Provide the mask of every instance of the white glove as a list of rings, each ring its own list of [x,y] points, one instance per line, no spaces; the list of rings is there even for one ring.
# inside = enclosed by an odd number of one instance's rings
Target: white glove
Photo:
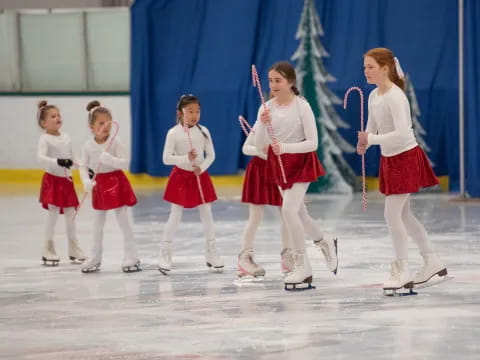
[[[111,166],[111,165],[114,161],[114,157],[109,153],[105,151],[104,150],[101,154],[99,159],[102,164],[106,165]]]
[[[93,188],[96,184],[96,182],[89,179],[87,180],[85,180],[83,184],[84,188],[84,192],[91,192]]]

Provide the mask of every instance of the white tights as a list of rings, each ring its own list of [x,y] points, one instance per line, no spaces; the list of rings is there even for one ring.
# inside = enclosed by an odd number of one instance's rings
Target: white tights
[[[165,226],[163,237],[163,242],[171,243],[178,227],[181,221],[184,207],[171,203],[171,211],[167,222]],[[207,203],[198,206],[201,221],[203,225],[204,236],[207,241],[215,239],[215,235],[211,204]]]
[[[60,212],[60,208],[56,206],[52,205],[48,205],[48,214],[46,228],[45,233],[45,237],[46,241],[53,241],[54,231],[58,216]],[[69,207],[64,209],[65,220],[67,237],[70,242],[76,242],[76,231],[74,218],[75,212],[75,207]]]
[[[128,213],[128,208],[126,206],[114,209],[114,210],[118,224],[123,234],[124,242],[124,259],[136,259],[137,255],[134,241],[134,237],[132,227]],[[106,220],[107,210],[95,210],[94,221],[93,247],[91,251],[92,253],[92,258],[96,258],[100,261],[102,256],[103,248],[102,244],[103,240],[104,225]]]
[[[295,211],[299,216],[307,237],[315,240],[319,240],[323,238],[324,233],[315,221],[309,214],[304,201],[304,197],[309,184],[307,183],[301,183],[307,185],[294,186],[296,190],[292,191],[293,187],[287,190],[290,195],[286,195],[285,191],[281,189],[280,190],[282,197],[287,196],[289,197],[289,202],[288,207],[293,207],[293,211],[299,207],[299,211]],[[264,205],[249,204],[249,218],[243,234],[243,246],[242,250],[249,248],[253,248],[253,242],[264,212]],[[285,205],[280,210],[282,248],[296,248],[288,231],[287,221],[285,221],[284,210]],[[296,195],[303,193],[300,204],[297,202],[292,203],[292,200]],[[303,249],[305,248],[305,244],[303,242]],[[289,213],[290,213],[290,210],[285,210]]]
[[[386,195],[384,216],[393,242],[395,260],[408,260],[408,240],[407,236],[410,236],[415,242],[422,253],[434,252],[428,237],[427,233],[424,227],[412,213],[410,203],[410,194]]]

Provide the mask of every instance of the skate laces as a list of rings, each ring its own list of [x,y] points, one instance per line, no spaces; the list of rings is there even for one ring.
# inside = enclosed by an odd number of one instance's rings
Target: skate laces
[[[296,254],[294,260],[295,266],[296,268],[305,266],[304,265],[304,254]]]

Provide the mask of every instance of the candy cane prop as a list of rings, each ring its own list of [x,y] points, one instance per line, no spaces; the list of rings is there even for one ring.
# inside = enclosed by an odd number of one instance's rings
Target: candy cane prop
[[[246,136],[248,137],[250,133],[256,134],[255,133],[255,132],[246,119],[241,115],[239,115],[238,119],[241,127]],[[248,131],[247,129],[248,127]]]
[[[252,73],[253,87],[257,87],[260,97],[264,110],[265,111],[269,110],[268,109],[266,105],[257,70],[256,69],[255,65],[252,65]],[[277,145],[278,143],[276,136],[275,136],[273,128],[270,121],[268,125],[268,132],[271,139],[274,145]],[[280,154],[278,154],[277,157],[281,171],[282,178],[284,183],[288,183],[287,182],[284,169],[282,160]]]
[[[185,119],[185,114],[184,112],[183,122],[184,130],[187,134],[188,139],[189,143],[190,151],[194,150],[193,149],[193,146],[191,137],[188,126],[187,125]],[[203,190],[200,179],[200,176],[196,174],[195,174],[197,182],[199,192],[201,197],[202,203],[203,204],[205,204],[205,200]]]
[[[344,96],[344,103],[343,105],[345,110],[347,107],[347,100],[350,93],[355,90],[359,92],[360,98],[360,107],[361,105],[360,114],[360,128],[362,133],[364,130],[364,98],[363,91],[359,87],[355,86],[348,89]],[[365,167],[365,156],[364,154],[361,156],[362,160],[362,196],[363,210],[365,211],[367,206],[366,191]]]
[[[114,133],[111,137],[104,151],[108,151],[113,143],[117,135],[119,130],[119,126],[118,122],[112,120],[111,122],[115,125],[115,129]],[[85,192],[74,215],[74,219],[75,218],[87,197],[89,192]],[[91,179],[92,183],[95,179],[99,170],[101,165],[100,160],[94,172],[94,177]],[[109,122],[107,122],[99,129],[95,135],[96,136],[101,133],[104,128],[111,123]]]

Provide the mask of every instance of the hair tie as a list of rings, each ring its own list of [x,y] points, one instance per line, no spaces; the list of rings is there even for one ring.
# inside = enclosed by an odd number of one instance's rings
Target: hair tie
[[[405,76],[403,71],[400,65],[399,61],[397,57],[394,57],[394,60],[396,71],[400,79],[404,79]]]

